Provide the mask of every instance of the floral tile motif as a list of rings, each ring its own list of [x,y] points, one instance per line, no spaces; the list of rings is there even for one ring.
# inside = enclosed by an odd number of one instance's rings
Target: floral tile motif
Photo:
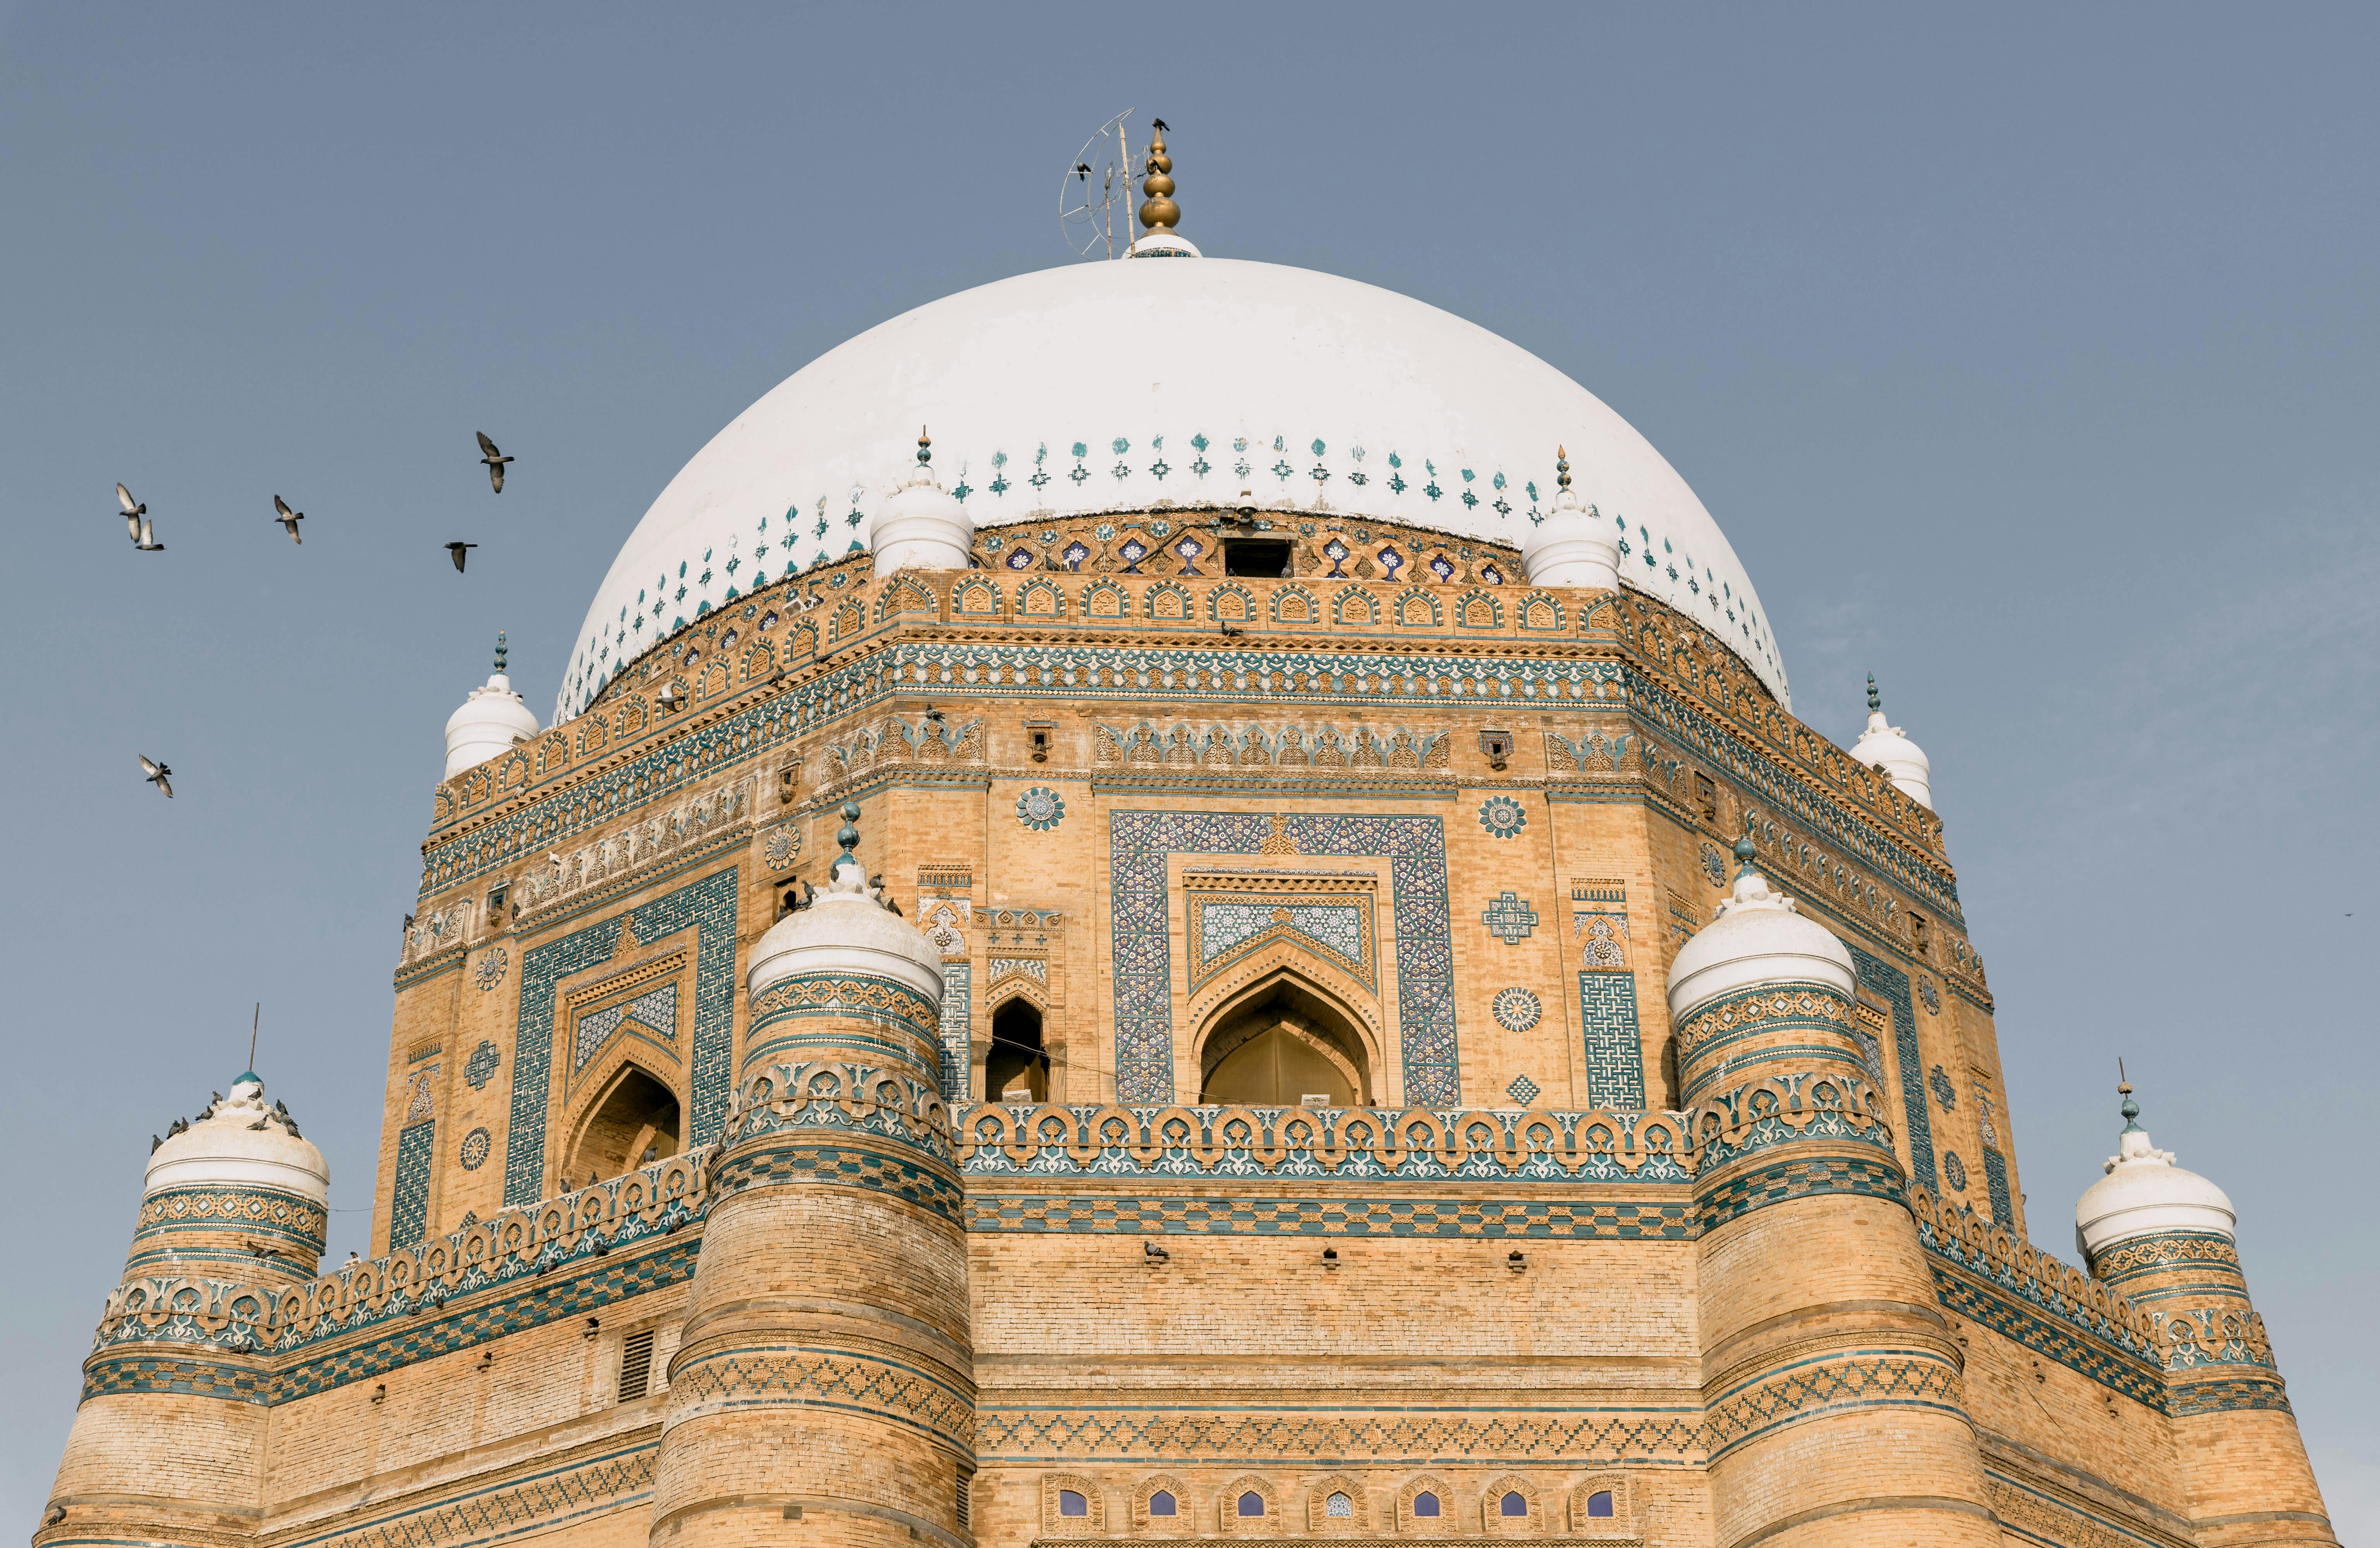
[[[508,952],[499,946],[482,953],[475,967],[474,977],[477,986],[483,992],[492,991],[500,986],[504,978],[508,965]]]
[[[471,1131],[464,1139],[459,1148],[458,1160],[465,1170],[477,1170],[485,1163],[491,1152],[492,1141],[489,1129],[479,1127]]]
[[[1538,922],[1538,916],[1527,901],[1519,898],[1514,890],[1508,889],[1489,903],[1481,917],[1489,933],[1510,946],[1529,937]]]
[[[1459,1105],[1458,1056],[1444,827],[1438,817],[1150,810],[1113,812],[1110,819],[1117,1088],[1120,1101],[1163,1104],[1173,1100],[1171,947],[1167,858],[1172,853],[1259,855],[1277,830],[1288,852],[1309,856],[1386,857],[1390,863],[1391,903],[1398,942],[1398,1003],[1405,1102],[1414,1106],[1447,1107]]]
[[[1915,981],[1919,998],[1925,1005],[1929,1014],[1939,1015],[1941,1008],[1941,998],[1936,984],[1929,978],[1920,977]]]
[[[1961,1160],[1955,1151],[1945,1151],[1942,1155],[1942,1172],[1953,1190],[1963,1192],[1967,1187],[1967,1175]]]
[[[1490,798],[1478,808],[1479,822],[1491,835],[1500,840],[1508,840],[1518,835],[1526,825],[1526,815],[1519,801],[1510,796],[1499,795]]]
[[[1062,799],[1052,790],[1037,786],[1021,794],[1015,804],[1016,816],[1024,826],[1038,832],[1055,828],[1063,818],[1065,810]]]
[[[1542,1003],[1535,993],[1522,986],[1511,986],[1500,991],[1494,998],[1491,1007],[1495,1018],[1500,1025],[1513,1033],[1524,1033],[1536,1026],[1542,1018]]]
[[[771,871],[783,871],[792,865],[800,853],[801,838],[798,828],[791,823],[779,826],[769,834],[764,846],[764,860]]]
[[[1706,842],[1702,845],[1700,859],[1701,867],[1710,885],[1716,889],[1724,889],[1727,883],[1725,860],[1715,845]]]

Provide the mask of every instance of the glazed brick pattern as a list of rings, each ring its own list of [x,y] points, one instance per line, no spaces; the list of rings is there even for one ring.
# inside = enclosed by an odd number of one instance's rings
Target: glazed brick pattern
[[[967,1229],[989,1232],[1113,1232],[1132,1234],[1267,1235],[1686,1240],[1696,1228],[1687,1206],[1617,1203],[1422,1200],[1337,1196],[1326,1199],[1268,1199],[1229,1195],[1195,1197],[1010,1194],[971,1191],[967,1200]]]
[[[1589,1100],[1596,1107],[1617,1109],[1642,1109],[1646,1104],[1643,1046],[1638,1020],[1635,976],[1633,971],[1597,970],[1579,973],[1579,992]]]
[[[425,1239],[436,1122],[428,1119],[404,1127],[398,1137],[389,1244],[391,1250],[416,1245]]]
[[[1918,1043],[1915,1014],[1908,973],[1855,944],[1846,941],[1856,966],[1859,984],[1885,998],[1889,1004],[1895,1049],[1901,1079],[1901,1094],[1913,1183],[1939,1192],[1941,1184],[1931,1128],[1931,1116],[1921,1073],[1925,1067]]]

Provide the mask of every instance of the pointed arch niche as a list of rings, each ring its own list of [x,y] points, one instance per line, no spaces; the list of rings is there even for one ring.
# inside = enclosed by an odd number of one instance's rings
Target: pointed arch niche
[[[1377,1047],[1353,1008],[1293,966],[1269,971],[1219,1006],[1208,1017],[1195,1041],[1200,1103],[1296,1107],[1307,1095],[1324,1095],[1334,1107],[1373,1105],[1378,1098],[1374,1073],[1378,1066]]]
[[[666,1082],[630,1060],[622,1060],[572,1128],[560,1175],[564,1189],[579,1187],[677,1154],[683,1146],[684,1120],[679,1095]]]

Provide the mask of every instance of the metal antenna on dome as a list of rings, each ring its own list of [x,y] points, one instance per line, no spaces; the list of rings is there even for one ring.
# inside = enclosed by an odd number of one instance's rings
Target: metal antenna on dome
[[[1099,248],[1108,260],[1117,258],[1115,223],[1118,205],[1126,207],[1125,249],[1131,246],[1129,203],[1135,169],[1129,144],[1127,121],[1134,110],[1129,108],[1108,120],[1086,141],[1062,175],[1059,203],[1062,235],[1078,257],[1088,258]],[[1094,177],[1099,181],[1099,192],[1095,199],[1089,188]],[[1114,150],[1107,148],[1111,138]]]

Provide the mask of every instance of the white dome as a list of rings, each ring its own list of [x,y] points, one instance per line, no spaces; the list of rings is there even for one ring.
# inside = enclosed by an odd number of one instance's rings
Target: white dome
[[[944,990],[941,951],[921,931],[884,905],[848,851],[856,842],[856,806],[845,804],[844,828],[836,837],[845,849],[831,867],[828,887],[814,892],[808,905],[779,921],[753,945],[747,974],[747,995],[755,1000],[777,983],[805,974],[856,974],[891,979],[940,1001]]]
[[[506,671],[507,647],[503,631],[498,633],[493,673],[483,686],[473,690],[451,716],[445,727],[446,756],[443,779],[449,779],[510,749],[517,740],[533,740],[540,729],[534,714],[528,710],[521,695],[512,688]]]
[[[1919,746],[1907,738],[1901,728],[1890,726],[1880,707],[1873,676],[1869,680],[1870,710],[1864,731],[1849,753],[1852,758],[1884,773],[1895,787],[1930,811],[1934,808],[1930,788],[1930,761]]]
[[[658,639],[757,587],[852,550],[899,478],[921,423],[931,429],[937,472],[979,528],[1074,514],[1239,503],[1401,522],[1520,546],[1552,503],[1555,446],[1569,447],[1580,493],[1623,543],[1622,581],[1696,618],[1789,705],[1785,671],[1752,584],[1716,523],[1673,468],[1615,412],[1544,361],[1478,326],[1415,300],[1354,281],[1287,266],[1189,257],[1086,263],[1014,277],[937,301],[880,325],[810,363],[744,412],[676,475],[625,541],[592,603],[556,705],[557,720],[580,711],[611,674]]]
[[[2211,1232],[2232,1240],[2237,1217],[2227,1194],[2208,1179],[2176,1166],[2174,1153],[2155,1149],[2147,1132],[2131,1120],[2138,1115],[2128,1090],[2124,1114],[2129,1122],[2119,1137],[2119,1154],[2105,1162],[2106,1176],[2084,1191],[2076,1208],[2076,1240],[2086,1260],[2122,1241],[2177,1231]]]
[[[329,1181],[326,1162],[318,1148],[294,1132],[294,1126],[264,1102],[262,1082],[252,1072],[243,1072],[225,1097],[182,1132],[165,1139],[149,1157],[144,1191],[152,1194],[162,1189],[239,1185],[269,1187],[326,1205]]]
[[[1737,853],[1748,862],[1736,879],[1730,898],[1718,904],[1713,921],[1682,946],[1670,968],[1668,996],[1673,1021],[1682,1022],[1695,1010],[1721,996],[1764,984],[1810,982],[1824,984],[1849,998],[1856,993],[1856,972],[1847,949],[1828,930],[1798,913],[1794,901],[1771,889],[1766,877],[1748,865],[1750,843],[1740,841]]]
[[[874,517],[869,533],[873,574],[880,578],[902,569],[956,570],[968,568],[974,528],[963,504],[940,486],[928,464],[927,439],[921,433],[919,459],[905,481],[884,502]]]

